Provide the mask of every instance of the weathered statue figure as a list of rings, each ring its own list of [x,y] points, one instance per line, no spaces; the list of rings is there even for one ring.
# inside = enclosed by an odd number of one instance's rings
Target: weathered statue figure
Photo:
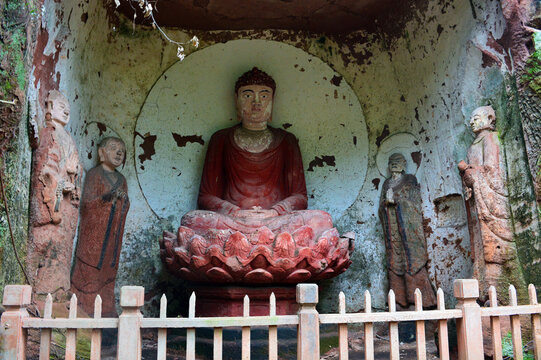
[[[513,233],[508,206],[508,197],[505,185],[505,175],[504,168],[500,160],[500,145],[495,126],[496,119],[494,109],[490,106],[476,108],[472,114],[470,125],[476,137],[468,152],[467,162],[461,161],[458,165],[463,180],[471,243],[471,248],[474,265],[474,277],[480,281],[480,294],[482,299],[486,299],[488,288],[492,285],[501,290],[498,294],[507,294],[506,290],[510,283],[514,284],[518,290],[526,289],[518,259],[516,245],[513,239]]]
[[[237,96],[237,115],[242,124],[216,132],[211,138],[207,152],[200,188],[198,203],[201,210],[192,212],[183,217],[182,224],[193,229],[201,228],[233,229],[248,233],[264,225],[272,231],[287,230],[289,226],[297,226],[306,222],[318,222],[313,225],[326,229],[332,228],[332,220],[326,212],[315,210],[307,210],[307,199],[303,165],[298,142],[294,135],[281,129],[272,128],[267,125],[271,120],[274,91],[276,87],[273,78],[255,68],[238,79],[235,88]]]
[[[95,296],[99,294],[102,299],[102,316],[116,316],[114,289],[126,217],[130,205],[127,193],[127,184],[123,175],[115,169],[125,161],[125,144],[120,138],[108,137],[102,140],[98,147],[98,151],[100,164],[89,171],[85,179],[81,204],[81,219],[79,229],[79,235],[72,278],[72,291],[76,294],[83,309],[88,314],[93,314]]]
[[[167,264],[171,264],[170,270],[178,272],[180,276],[195,280],[219,280],[229,282],[294,282],[317,274],[324,278],[337,275],[349,265],[349,257],[341,258],[337,269],[332,270],[338,260],[333,257],[334,252],[348,254],[348,239],[339,246],[339,236],[328,213],[317,210],[307,210],[307,195],[302,160],[298,142],[294,135],[283,130],[268,126],[272,116],[272,108],[276,84],[270,76],[256,68],[240,76],[235,86],[237,116],[241,124],[216,132],[211,138],[206,155],[198,199],[199,209],[188,213],[181,220],[181,226],[177,234],[165,232],[162,244],[162,257]],[[295,267],[304,259],[300,248],[304,248],[315,267],[301,271]],[[277,263],[279,258],[299,258],[294,261]],[[242,264],[234,265],[231,256],[236,256]],[[195,257],[201,257],[201,261],[189,260]],[[197,271],[189,270],[190,266],[198,267]],[[318,251],[313,252],[310,248],[318,246]],[[184,267],[185,260],[192,265]],[[220,262],[225,264],[218,266],[212,265]],[[251,262],[257,257],[256,264]]]
[[[432,307],[436,305],[435,293],[429,279],[426,267],[428,259],[427,248],[423,227],[422,204],[419,183],[414,175],[405,173],[406,165],[406,160],[402,154],[396,153],[389,157],[389,169],[391,176],[384,182],[380,198],[379,215],[382,224],[385,238],[388,266],[388,276],[390,288],[395,292],[396,302],[404,308],[414,304],[414,294],[416,287],[421,290],[423,297],[423,307]]]
[[[64,128],[69,121],[70,106],[67,100],[60,92],[53,90],[48,95],[46,103],[46,126],[39,131],[39,145],[34,154],[32,176],[32,188],[30,214],[30,237],[28,245],[28,256],[27,260],[28,272],[35,293],[40,298],[48,293],[52,293],[56,300],[67,300],[66,293],[70,287],[70,271],[73,243],[77,224],[80,189],[81,167],[76,146],[71,136]]]

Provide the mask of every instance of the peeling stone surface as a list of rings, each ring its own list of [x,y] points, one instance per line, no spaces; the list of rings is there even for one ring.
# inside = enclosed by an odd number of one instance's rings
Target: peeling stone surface
[[[310,96],[325,84],[333,88],[326,93],[330,101],[347,100],[339,89],[347,84],[360,107],[366,127],[365,135],[332,117],[322,120],[322,129],[308,123],[301,128],[296,121],[277,122],[272,125],[286,127],[299,138],[302,154],[313,152],[304,162],[322,154],[336,155],[336,166],[314,167],[313,200],[323,195],[316,191],[334,171],[342,177],[338,155],[333,151],[317,151],[318,137],[326,135],[330,123],[345,131],[334,141],[333,148],[366,146],[366,173],[360,186],[335,200],[349,203],[334,222],[338,230],[355,230],[357,237],[350,269],[337,278],[321,282],[320,309],[327,312],[336,309],[336,293],[345,291],[349,312],[363,308],[361,293],[367,289],[372,291],[374,308],[384,309],[386,294],[385,252],[381,227],[376,215],[380,186],[375,185],[374,179],[384,180],[387,174],[378,168],[376,157],[386,139],[402,133],[415,135],[410,166],[416,166],[421,153],[420,166],[416,174],[421,185],[422,205],[426,223],[430,278],[451,299],[453,278],[471,277],[469,237],[461,221],[451,222],[445,215],[445,206],[460,214],[459,205],[462,188],[456,165],[464,156],[474,136],[467,127],[467,118],[474,108],[491,102],[497,112],[504,145],[508,142],[508,164],[524,149],[514,138],[521,135],[516,126],[517,110],[506,105],[514,91],[504,79],[512,71],[506,50],[512,42],[503,39],[508,15],[502,11],[502,2],[473,0],[414,1],[398,6],[394,13],[406,8],[400,21],[379,22],[373,29],[337,34],[322,34],[290,30],[194,31],[187,33],[168,28],[168,34],[175,39],[187,40],[194,34],[200,37],[202,49],[188,55],[183,63],[177,63],[176,47],[164,42],[156,31],[137,25],[134,31],[130,20],[97,2],[79,4],[46,0],[44,4],[43,32],[48,34],[43,56],[50,57],[53,67],[33,72],[29,91],[31,118],[42,119],[39,108],[41,87],[57,87],[70,97],[72,115],[71,132],[79,144],[88,144],[84,130],[90,122],[99,121],[127,142],[127,160],[123,172],[129,184],[131,207],[128,215],[116,289],[127,284],[145,286],[149,292],[148,309],[156,312],[158,280],[163,269],[159,256],[158,238],[164,228],[171,230],[177,226],[180,215],[167,214],[164,209],[175,205],[178,197],[189,198],[194,209],[198,185],[196,180],[177,187],[169,199],[151,207],[149,198],[141,188],[139,172],[148,170],[151,164],[167,165],[173,172],[166,177],[149,174],[149,183],[157,188],[170,185],[174,178],[201,173],[203,145],[188,142],[180,149],[170,133],[201,135],[205,143],[212,132],[234,122],[234,108],[229,109],[226,116],[220,108],[214,108],[202,99],[196,102],[177,90],[183,86],[216,88],[231,85],[224,81],[202,83],[203,73],[192,81],[184,69],[192,60],[197,68],[208,60],[205,55],[233,40],[275,42],[296,48],[330,67],[333,73],[323,74],[299,100],[310,102]],[[166,82],[176,78],[153,99],[170,98],[170,104],[196,113],[200,117],[186,116],[177,111],[171,121],[182,121],[181,125],[162,136],[156,135],[165,120],[158,112],[175,113],[147,97],[159,79]],[[509,195],[516,198],[515,213],[530,195],[525,180],[520,180],[522,185]],[[162,155],[160,141],[167,140],[176,151],[186,151],[155,162]],[[309,63],[292,58],[288,66],[299,74],[310,73]],[[263,59],[283,55],[282,51],[271,47],[249,55]],[[154,116],[147,129],[137,129],[144,105]],[[200,20],[206,8],[219,5],[210,1],[196,1]],[[527,164],[523,158],[511,172],[511,181],[520,177],[520,166]],[[222,123],[206,125],[207,115],[221,117]],[[358,166],[358,157],[346,158],[345,167]],[[315,134],[315,141],[301,142],[303,132]],[[150,136],[156,136],[153,146],[139,147]],[[334,76],[342,76],[339,88],[330,83]],[[54,61],[55,41],[59,41],[58,59]],[[160,14],[175,14],[167,11],[163,1]],[[332,20],[333,10],[320,14]],[[231,69],[231,78],[245,69]],[[535,224],[527,215],[523,224]],[[298,20],[299,27],[308,28],[307,24]],[[87,154],[87,148],[79,148],[80,154]],[[342,182],[355,178],[349,175]]]

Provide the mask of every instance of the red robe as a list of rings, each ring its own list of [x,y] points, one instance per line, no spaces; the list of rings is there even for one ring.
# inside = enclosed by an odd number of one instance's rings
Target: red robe
[[[301,155],[297,140],[294,135],[281,129],[269,128],[273,133],[273,140],[267,150],[257,153],[251,153],[244,150],[237,145],[234,140],[234,132],[238,125],[217,132],[211,137],[206,156],[200,188],[198,203],[200,209],[214,211],[224,214],[229,214],[238,209],[250,209],[254,206],[259,206],[265,209],[275,209],[280,216],[295,210],[303,210],[307,208],[307,194]]]
[[[116,188],[127,194],[127,184],[123,175],[116,171],[107,173],[100,164],[88,172],[85,179],[81,204],[81,216],[76,255],[72,278],[72,291],[76,293],[83,309],[89,314],[93,314],[95,296],[100,294],[103,306],[102,315],[116,316],[114,289],[126,216],[129,208],[129,198],[113,199],[112,192]]]

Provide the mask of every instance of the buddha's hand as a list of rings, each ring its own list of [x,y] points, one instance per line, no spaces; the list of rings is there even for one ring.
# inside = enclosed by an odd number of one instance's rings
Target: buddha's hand
[[[237,210],[234,214],[235,217],[250,218],[258,218],[260,219],[265,218],[274,217],[278,216],[278,212],[276,210],[272,209],[263,209],[260,207],[255,207],[255,205],[252,209],[246,210]]]
[[[386,193],[386,203],[389,204],[393,204],[395,203],[394,198],[394,193],[392,188],[389,188]]]

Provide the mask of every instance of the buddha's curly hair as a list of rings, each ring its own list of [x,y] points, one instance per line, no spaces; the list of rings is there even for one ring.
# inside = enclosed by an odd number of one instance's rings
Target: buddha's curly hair
[[[250,85],[262,85],[270,87],[274,93],[276,88],[276,84],[272,77],[263,71],[257,68],[258,67],[254,67],[249,71],[245,72],[237,81],[235,85],[235,93],[237,93],[240,87]]]

